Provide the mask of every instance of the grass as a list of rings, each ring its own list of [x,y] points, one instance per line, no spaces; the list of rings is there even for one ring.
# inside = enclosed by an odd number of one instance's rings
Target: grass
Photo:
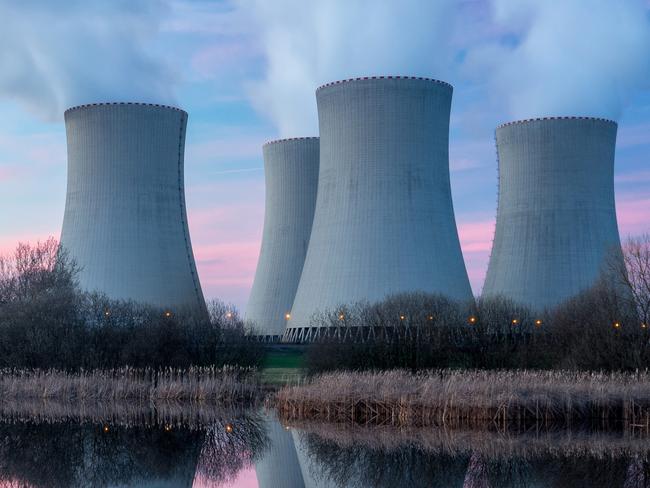
[[[334,422],[402,426],[479,427],[491,423],[499,425],[538,423],[569,426],[583,422],[620,422],[624,427],[650,429],[650,373],[589,373],[558,371],[478,371],[436,370],[414,374],[399,370],[384,372],[337,372],[320,375],[303,384],[285,386],[276,393],[271,402],[278,409],[279,415],[284,421],[315,420]]]
[[[303,351],[301,350],[283,348],[285,349],[277,349],[269,350],[266,354],[263,361],[262,367],[270,369],[301,369],[304,365]]]
[[[304,353],[303,349],[276,346],[267,350],[266,354],[263,361],[260,378],[262,383],[271,386],[283,386],[289,384],[295,384],[301,381],[303,376],[304,360]]]

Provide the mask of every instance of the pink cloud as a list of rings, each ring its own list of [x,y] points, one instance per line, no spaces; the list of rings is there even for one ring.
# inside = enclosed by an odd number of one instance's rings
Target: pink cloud
[[[249,467],[241,470],[234,481],[225,485],[218,485],[222,488],[258,488],[259,485],[254,467]],[[200,475],[197,475],[194,479],[192,486],[195,488],[211,488],[215,485]]]
[[[204,207],[189,210],[188,217],[194,253],[205,298],[217,298],[233,304],[243,310],[248,298],[249,291],[254,277],[261,242],[264,212],[263,193],[263,182],[251,181],[245,185],[251,189],[243,194],[240,186],[225,181],[214,183],[206,183],[195,187],[196,196],[200,203],[209,198]],[[213,201],[218,197],[219,201]]]
[[[495,222],[494,218],[485,220],[465,222],[459,221],[458,230],[462,248],[464,252],[489,252],[492,245],[492,239],[494,234]]]
[[[475,294],[479,294],[482,288],[491,250],[495,224],[494,218],[484,219],[466,222],[459,220],[458,229],[461,245],[471,285]]]
[[[40,241],[43,242],[52,237],[58,240],[59,235],[58,231],[56,232],[38,234],[34,233],[10,234],[6,234],[0,235],[0,255],[6,256],[13,253],[19,243],[26,243],[35,244]]]
[[[630,195],[617,200],[617,218],[620,232],[622,237],[629,235],[636,235],[650,232],[650,195],[644,196],[638,196]]]

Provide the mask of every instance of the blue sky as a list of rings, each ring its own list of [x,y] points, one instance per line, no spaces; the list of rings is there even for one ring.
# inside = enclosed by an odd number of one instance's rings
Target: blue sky
[[[203,288],[207,297],[221,297],[243,309],[254,274],[263,223],[264,178],[260,145],[272,138],[318,134],[314,90],[324,82],[357,76],[399,74],[435,77],[454,84],[450,147],[452,190],[463,250],[475,293],[479,294],[489,255],[496,211],[497,179],[494,130],[499,123],[522,118],[557,115],[582,115],[615,118],[619,123],[616,169],[617,212],[622,236],[650,232],[650,2],[639,0],[472,0],[405,1],[335,0],[324,1],[268,0],[211,1],[207,0],[93,1],[0,0],[0,16],[7,27],[0,34],[0,248],[4,253],[18,242],[59,236],[65,200],[66,154],[63,110],[75,104],[108,101],[140,101],[175,104],[189,112],[186,152],[186,190],[191,234]]]

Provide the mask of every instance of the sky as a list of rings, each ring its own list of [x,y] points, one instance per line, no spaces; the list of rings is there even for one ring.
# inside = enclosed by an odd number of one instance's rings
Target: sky
[[[258,257],[264,216],[264,176],[261,146],[266,141],[282,137],[318,135],[314,89],[325,82],[359,76],[410,75],[437,78],[454,84],[450,134],[450,163],[453,200],[462,248],[475,295],[480,293],[493,237],[497,194],[497,170],[494,127],[508,121],[541,116],[579,115],[611,118],[619,122],[615,180],[617,213],[622,238],[650,231],[650,0],[324,0],[69,0],[65,2],[0,0],[0,115],[0,253],[10,252],[16,244],[60,236],[66,189],[66,143],[63,111],[70,106],[95,102],[138,101],[177,105],[189,113],[185,160],[186,196],[191,239],[204,294],[245,308]]]

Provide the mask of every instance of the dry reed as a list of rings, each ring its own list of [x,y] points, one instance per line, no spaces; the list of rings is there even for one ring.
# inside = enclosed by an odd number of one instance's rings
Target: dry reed
[[[612,422],[619,423],[625,428],[642,428],[650,431],[650,373],[590,373],[555,371],[475,371],[439,370],[412,374],[405,371],[398,370],[385,372],[339,372],[320,375],[303,384],[283,387],[269,402],[278,409],[279,416],[287,421],[308,420],[401,426],[479,427],[488,424],[507,426],[513,423],[523,425],[533,423],[571,425],[583,422],[608,424]]]
[[[49,400],[59,400],[71,402],[114,402],[119,401],[152,402],[170,401],[181,402],[202,402],[221,405],[227,405],[258,401],[261,390],[257,374],[254,369],[227,366],[222,368],[210,367],[195,367],[184,369],[167,368],[161,370],[125,368],[110,370],[81,371],[72,373],[55,370],[18,370],[10,369],[0,370],[0,403],[32,399]]]

